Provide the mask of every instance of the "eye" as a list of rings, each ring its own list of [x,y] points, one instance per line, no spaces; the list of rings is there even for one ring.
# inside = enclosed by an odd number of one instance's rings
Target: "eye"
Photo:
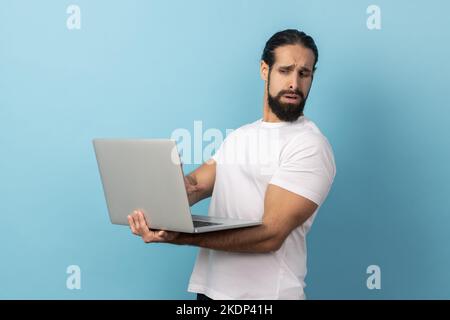
[[[290,71],[283,69],[282,70],[281,68],[280,73],[285,74],[286,74]]]
[[[301,71],[299,74],[301,78],[309,77],[310,73],[309,72],[305,72]]]

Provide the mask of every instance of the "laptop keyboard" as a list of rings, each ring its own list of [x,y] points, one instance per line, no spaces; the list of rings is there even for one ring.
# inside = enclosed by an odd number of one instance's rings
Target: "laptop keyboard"
[[[195,220],[193,222],[194,227],[196,228],[200,227],[216,225],[220,225],[222,223],[216,223],[203,221]]]

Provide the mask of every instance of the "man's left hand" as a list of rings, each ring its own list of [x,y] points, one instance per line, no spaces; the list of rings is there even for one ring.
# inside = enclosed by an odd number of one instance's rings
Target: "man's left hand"
[[[128,222],[132,232],[134,234],[142,237],[143,241],[147,243],[156,242],[169,242],[175,240],[179,236],[179,232],[175,232],[159,230],[152,230],[149,226],[143,213],[139,210],[135,210],[132,214],[128,216]]]

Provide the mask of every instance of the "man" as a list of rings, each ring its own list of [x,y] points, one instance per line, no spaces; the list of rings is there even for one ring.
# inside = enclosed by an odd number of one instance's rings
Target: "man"
[[[266,42],[260,67],[261,78],[265,81],[263,118],[240,128],[229,134],[213,157],[184,178],[190,206],[212,195],[209,214],[215,216],[248,219],[262,219],[262,225],[254,227],[199,234],[188,234],[156,230],[151,230],[142,213],[138,211],[133,212],[128,218],[132,232],[142,237],[145,242],[164,242],[182,245],[192,245],[201,247],[190,281],[188,291],[197,293],[199,299],[304,299],[304,280],[306,273],[306,235],[320,206],[324,201],[335,177],[335,166],[332,148],[314,123],[302,114],[311,87],[318,58],[318,51],[313,39],[299,30],[285,30],[275,34]]]

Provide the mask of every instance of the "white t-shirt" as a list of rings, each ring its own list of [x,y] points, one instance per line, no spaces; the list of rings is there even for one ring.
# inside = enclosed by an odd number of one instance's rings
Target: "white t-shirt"
[[[296,122],[265,122],[261,119],[243,126],[229,134],[213,157],[216,162],[216,175],[213,193],[209,209],[209,215],[214,216],[247,219],[261,219],[264,213],[264,200],[266,189],[269,183],[278,186],[312,200],[319,206],[323,203],[329,191],[335,176],[335,163],[332,149],[326,138],[312,121],[302,115]],[[304,293],[306,269],[306,235],[317,213],[318,208],[309,219],[290,233],[279,250],[268,253],[235,253],[201,248],[199,252],[189,284],[188,291],[204,294],[214,299],[305,299]]]

